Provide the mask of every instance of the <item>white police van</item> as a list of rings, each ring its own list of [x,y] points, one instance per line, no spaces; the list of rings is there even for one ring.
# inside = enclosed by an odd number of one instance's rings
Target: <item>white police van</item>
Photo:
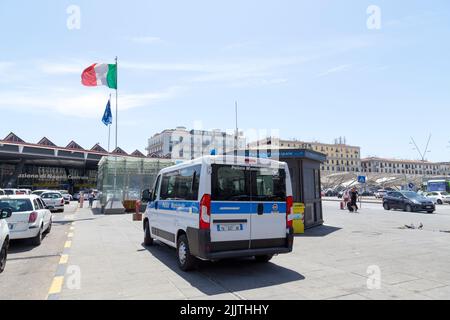
[[[156,240],[176,248],[180,268],[185,271],[192,269],[195,265],[196,258],[204,260],[215,260],[234,257],[255,257],[257,261],[268,262],[274,255],[291,252],[293,244],[292,211],[293,203],[291,181],[287,164],[273,160],[227,156],[208,156],[163,169],[158,175],[153,190],[143,191],[143,200],[148,202],[143,223],[144,231],[144,245],[149,246]]]

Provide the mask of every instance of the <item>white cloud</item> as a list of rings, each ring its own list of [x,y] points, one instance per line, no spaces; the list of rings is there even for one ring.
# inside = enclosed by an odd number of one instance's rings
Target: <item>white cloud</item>
[[[350,64],[343,64],[345,65],[340,65],[329,69],[324,72],[321,73],[317,76],[319,77],[323,77],[331,74],[338,73],[346,71],[350,69],[352,65]]]
[[[13,92],[0,92],[0,109],[9,110],[13,109],[27,111],[32,110],[34,111],[39,110],[55,112],[59,114],[84,118],[90,118],[101,117],[107,102],[108,97],[108,93],[102,90],[91,90],[91,88],[86,88],[86,90],[70,90],[62,88],[56,88],[43,91]],[[171,87],[161,91],[145,93],[124,93],[119,95],[119,111],[127,110],[151,105],[161,101],[173,98],[181,92],[183,88],[179,87]],[[113,98],[112,105],[116,102]]]
[[[156,43],[161,42],[161,39],[159,37],[147,36],[135,36],[137,37],[132,37],[131,40],[132,42],[140,44],[152,44]]]

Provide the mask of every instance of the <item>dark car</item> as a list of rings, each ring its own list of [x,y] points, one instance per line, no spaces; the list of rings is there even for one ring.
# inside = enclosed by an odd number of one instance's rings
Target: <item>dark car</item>
[[[417,212],[422,211],[430,213],[430,214],[435,212],[436,208],[434,204],[431,200],[420,195],[415,192],[409,191],[391,191],[386,194],[383,200],[383,206],[385,210],[398,209],[403,210],[409,212]]]

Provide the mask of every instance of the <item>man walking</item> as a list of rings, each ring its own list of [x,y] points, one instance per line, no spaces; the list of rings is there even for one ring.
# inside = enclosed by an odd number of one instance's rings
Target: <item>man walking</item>
[[[93,203],[95,198],[95,195],[93,191],[92,190],[89,194],[89,208],[92,208],[93,207]]]
[[[357,205],[358,196],[358,192],[354,186],[351,190],[350,195],[350,205],[354,210],[354,212],[358,212],[358,208],[359,209]]]

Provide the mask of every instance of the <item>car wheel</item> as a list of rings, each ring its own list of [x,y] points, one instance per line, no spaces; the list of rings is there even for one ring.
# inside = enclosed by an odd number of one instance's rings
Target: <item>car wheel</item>
[[[41,229],[40,227],[38,234],[33,238],[32,239],[32,244],[35,246],[40,246],[42,242],[43,234],[43,228],[41,225]]]
[[[412,212],[413,210],[411,205],[407,204],[405,207],[405,211],[408,212]]]
[[[51,232],[52,226],[52,218],[49,223],[49,227],[48,225],[46,232],[45,230],[45,234],[49,234]]]
[[[442,205],[443,204],[442,200],[438,199],[437,202],[438,205]]]
[[[190,254],[189,244],[186,235],[182,234],[178,239],[177,244],[177,256],[178,264],[181,270],[184,271],[188,271],[192,270],[195,266],[195,261],[196,263],[195,257]]]
[[[0,254],[0,272],[1,274],[4,270],[6,266],[7,257],[8,247],[8,240],[6,240],[1,249]]]
[[[151,237],[149,222],[147,221],[146,220],[144,227],[144,245],[147,246],[152,246],[153,244],[153,239]]]
[[[256,262],[261,263],[268,263],[273,257],[273,255],[262,255],[258,256],[255,256],[255,258]]]
[[[391,210],[391,209],[388,203],[384,203],[383,205],[384,209],[388,211]]]

